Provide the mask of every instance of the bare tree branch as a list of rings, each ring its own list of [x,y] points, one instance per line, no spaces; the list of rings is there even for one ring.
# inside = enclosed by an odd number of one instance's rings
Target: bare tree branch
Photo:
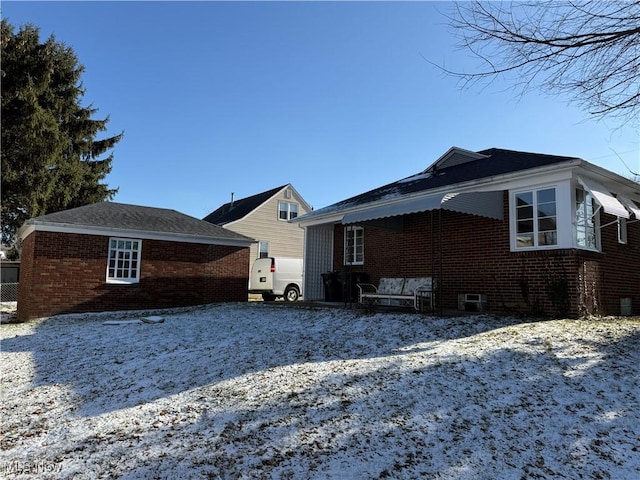
[[[535,87],[548,93],[568,95],[570,100],[597,117],[614,117],[624,123],[637,124],[640,111],[640,0],[580,1],[547,1],[532,2],[487,2],[477,1],[456,3],[453,12],[448,18],[456,33],[460,47],[472,53],[480,62],[480,68],[471,72],[457,71],[438,66],[443,71],[460,79],[463,88],[507,74],[515,75],[513,86],[523,93]]]

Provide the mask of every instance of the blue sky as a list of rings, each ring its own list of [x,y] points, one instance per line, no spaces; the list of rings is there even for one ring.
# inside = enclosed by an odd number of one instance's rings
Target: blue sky
[[[443,14],[449,12],[452,4],[444,2],[281,2],[2,2],[2,16],[16,27],[29,22],[41,28],[41,40],[51,35],[73,48],[85,70],[83,81],[86,92],[83,102],[99,109],[96,118],[110,116],[108,135],[124,131],[124,139],[116,146],[112,172],[106,182],[119,190],[114,201],[174,209],[201,218],[229,200],[232,191],[240,199],[290,182],[315,209],[421,171],[454,145],[474,151],[492,147],[580,157],[627,177],[628,171],[616,152],[632,170],[640,170],[639,132],[632,126],[593,121],[586,113],[568,105],[567,99],[530,93],[521,98],[500,80],[483,89],[460,90],[456,79],[445,76],[425,59],[456,69],[473,69],[474,62],[468,53],[459,49]]]

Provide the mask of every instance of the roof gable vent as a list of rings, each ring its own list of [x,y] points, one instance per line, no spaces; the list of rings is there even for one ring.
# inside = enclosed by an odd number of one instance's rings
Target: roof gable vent
[[[457,147],[451,147],[449,150],[424,171],[421,173],[433,172],[445,168],[463,164],[471,162],[488,157],[489,156]]]

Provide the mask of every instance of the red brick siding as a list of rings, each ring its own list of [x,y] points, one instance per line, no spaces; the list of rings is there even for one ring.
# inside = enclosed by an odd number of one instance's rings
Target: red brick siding
[[[106,271],[109,237],[36,231],[27,237],[23,243],[22,266],[18,304],[18,317],[22,319],[54,315],[60,313],[173,307],[227,301],[245,301],[247,296],[249,249],[234,247],[150,240],[142,240],[140,283],[127,285],[111,284],[106,283]]]
[[[430,276],[439,278],[438,302],[446,309],[457,308],[458,293],[482,293],[487,295],[490,309],[496,311],[577,316],[585,313],[620,314],[620,298],[631,297],[635,313],[640,312],[640,222],[628,225],[628,245],[618,245],[616,225],[605,227],[602,231],[603,254],[574,249],[521,252],[510,252],[507,192],[505,192],[505,220],[497,220],[444,210],[405,215],[403,232],[397,233],[377,228],[365,228],[364,239],[365,265],[352,267],[353,272],[366,272],[375,284],[382,277],[411,277]],[[343,270],[344,227],[337,225],[334,234],[334,269]],[[614,219],[602,214],[602,225]]]
[[[635,314],[640,314],[640,222],[628,223],[627,244],[618,244],[617,225],[610,225],[601,229],[602,255],[583,255],[581,269],[587,272],[588,276],[593,277],[600,300],[598,313],[607,314],[618,314],[620,310],[620,298],[631,298]],[[601,214],[601,224],[605,225],[615,220],[613,216]],[[593,288],[593,282],[587,282],[587,288]]]

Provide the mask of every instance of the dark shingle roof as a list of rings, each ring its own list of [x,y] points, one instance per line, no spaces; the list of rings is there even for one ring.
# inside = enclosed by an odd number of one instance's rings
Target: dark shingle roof
[[[33,218],[27,221],[26,225],[45,225],[57,224],[64,226],[125,230],[154,233],[201,237],[205,238],[232,241],[253,241],[248,237],[176,211],[175,210],[108,202],[97,203]]]
[[[282,186],[248,197],[242,199],[234,200],[232,208],[231,201],[223,205],[205,217],[203,220],[218,225],[223,225],[240,219],[247,215],[288,185],[282,185]]]
[[[421,174],[406,178],[363,193],[316,211],[316,215],[325,209],[338,210],[342,207],[349,207],[366,204],[394,196],[400,196],[481,179],[550,165],[575,160],[575,157],[558,156],[492,148],[476,152],[487,157]]]

